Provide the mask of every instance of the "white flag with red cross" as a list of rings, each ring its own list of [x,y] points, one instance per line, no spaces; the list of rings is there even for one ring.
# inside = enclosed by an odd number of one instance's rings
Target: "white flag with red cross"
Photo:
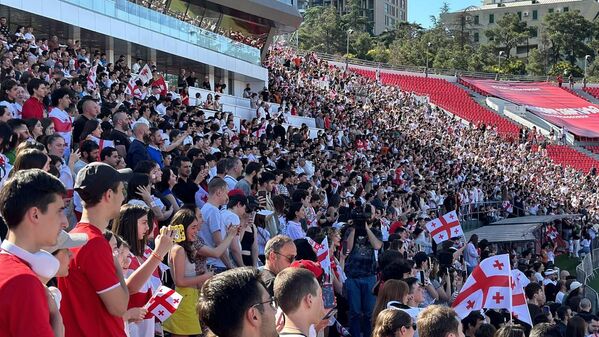
[[[311,245],[317,256],[318,263],[319,263],[325,274],[330,280],[331,272],[331,265],[329,253],[328,239],[325,237],[320,245],[309,237],[307,239],[310,245]]]
[[[491,309],[507,309],[511,311],[512,305],[511,270],[509,256],[507,253],[502,255],[492,256],[484,260],[474,268],[473,272],[467,279],[452,305],[457,314],[463,319],[471,312],[475,310],[480,310],[484,308]]]
[[[152,314],[159,320],[163,322],[171,316],[177,309],[183,297],[179,294],[173,290],[165,286],[161,286],[155,294],[151,298],[145,307],[148,311],[147,319]]]
[[[522,272],[518,270],[512,270],[512,279],[511,283],[512,293],[512,309],[511,313],[514,318],[519,320],[532,326],[532,321],[525,296],[523,283],[524,280],[529,281]]]
[[[456,211],[452,211],[438,218],[434,219],[426,224],[426,227],[429,232],[437,245],[454,237],[463,236],[463,231],[459,222],[459,220]]]
[[[131,77],[129,81],[125,90],[125,94],[138,98],[142,98],[142,93],[136,82],[136,78],[132,77]]]
[[[147,64],[139,71],[138,78],[143,82],[141,83],[145,84],[150,81],[153,77],[152,71],[148,64]]]
[[[98,65],[94,65],[94,66],[90,68],[87,78],[87,87],[89,90],[93,90],[96,89],[97,69]]]

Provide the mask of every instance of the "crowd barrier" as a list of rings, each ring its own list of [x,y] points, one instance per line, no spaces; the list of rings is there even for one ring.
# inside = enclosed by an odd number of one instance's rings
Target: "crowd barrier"
[[[583,295],[586,298],[590,300],[592,307],[594,311],[592,312],[597,312],[598,307],[599,303],[599,295],[596,290],[591,287],[589,283],[593,278],[595,270],[599,269],[599,249],[593,249],[592,254],[586,254],[579,265],[576,268],[576,275],[577,279],[585,284]]]

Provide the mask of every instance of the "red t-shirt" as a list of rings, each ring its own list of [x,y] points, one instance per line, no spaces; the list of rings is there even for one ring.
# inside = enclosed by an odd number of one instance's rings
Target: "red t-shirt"
[[[22,115],[22,119],[36,119],[40,120],[43,118],[44,108],[43,104],[35,97],[31,97],[23,104]]]
[[[48,337],[55,336],[49,322],[50,317],[47,297],[45,288],[39,279],[32,271],[26,262],[11,254],[0,253],[0,307],[3,311],[0,315],[0,336],[5,337],[35,336]]]
[[[64,323],[66,337],[103,336],[110,336],[125,337],[123,318],[111,315],[100,298],[99,294],[113,289],[119,286],[119,280],[116,274],[113,257],[112,250],[108,242],[98,228],[88,223],[79,223],[70,233],[84,233],[88,235],[88,241],[83,247],[71,249],[73,256],[69,268],[69,276],[58,279],[58,285],[63,297],[61,303],[61,312]]]

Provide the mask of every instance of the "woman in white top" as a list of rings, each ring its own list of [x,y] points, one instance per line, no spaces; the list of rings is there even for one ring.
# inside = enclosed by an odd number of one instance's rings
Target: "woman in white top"
[[[305,212],[302,203],[298,202],[293,202],[290,206],[286,216],[287,222],[286,230],[285,234],[294,240],[304,238],[307,236],[301,225],[301,221],[305,219]]]

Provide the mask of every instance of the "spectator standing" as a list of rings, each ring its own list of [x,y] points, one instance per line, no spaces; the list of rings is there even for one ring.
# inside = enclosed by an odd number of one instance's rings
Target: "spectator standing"
[[[417,329],[419,337],[464,337],[464,335],[461,322],[453,309],[438,305],[431,305],[422,311],[417,322]]]
[[[58,279],[58,284],[63,296],[61,311],[65,325],[65,336],[125,336],[123,317],[127,310],[129,297],[129,291],[123,275],[121,267],[103,233],[113,219],[117,217],[124,198],[124,182],[130,178],[130,171],[118,171],[108,165],[101,163],[92,163],[83,168],[76,177],[75,188],[83,202],[83,210],[81,220],[71,232],[88,234],[89,241],[84,247],[71,249],[73,256],[69,276]]]
[[[297,249],[292,239],[283,235],[277,235],[266,242],[265,251],[265,260],[266,258],[265,266],[260,270],[261,279],[270,295],[274,297],[274,283],[276,275],[283,270],[291,265],[295,260],[297,253]]]
[[[206,282],[202,288],[200,298],[198,302],[198,310],[200,318],[216,336],[223,337],[243,336],[248,337],[279,337],[275,324],[276,305],[273,297],[269,295],[261,281],[259,272],[255,268],[243,267],[231,270],[215,276]]]
[[[86,98],[84,97],[78,105],[81,106],[81,114],[77,117],[73,123],[73,133],[72,133],[74,141],[78,141],[81,139],[81,135],[84,129],[86,122],[93,119],[96,119],[100,111],[100,107],[98,103],[90,97]]]
[[[149,136],[149,125],[144,121],[138,121],[132,127],[133,134],[135,139],[131,143],[128,150],[126,160],[128,167],[134,167],[141,161],[152,160],[148,153],[147,146],[145,142],[147,136]]]
[[[478,265],[479,255],[477,250],[478,240],[478,236],[474,233],[470,238],[469,242],[468,242],[466,250],[464,252],[464,258],[466,265],[468,274],[470,274],[474,268]]]
[[[129,119],[128,115],[124,112],[117,112],[112,116],[113,127],[108,138],[112,140],[118,152],[121,157],[126,157],[131,142],[128,135],[129,127]]]
[[[7,181],[0,193],[0,209],[9,232],[8,239],[2,242],[0,258],[0,307],[4,308],[0,320],[3,335],[8,337],[29,336],[49,337],[62,334],[64,327],[56,304],[38,277],[53,278],[59,268],[59,261],[50,254],[39,250],[43,247],[56,246],[61,229],[68,224],[63,211],[64,207],[63,195],[67,191],[58,179],[39,169],[18,171],[12,178]]]
[[[362,332],[366,336],[370,336],[371,324],[371,315],[375,306],[376,297],[372,294],[372,290],[376,282],[376,264],[375,251],[382,248],[381,233],[377,230],[372,228],[372,225],[367,223],[366,219],[361,218],[353,220],[353,225],[348,231],[346,252],[347,256],[345,268],[345,272],[348,278],[345,282],[345,287],[349,305],[350,335],[359,337]]]
[[[312,272],[306,269],[300,268],[287,268],[280,272],[275,279],[274,286],[274,296],[275,300],[285,315],[285,321],[284,326],[279,335],[294,337],[305,336],[310,336],[310,330],[321,322],[326,313],[323,300],[322,289],[316,278]]]
[[[228,186],[229,190],[233,190],[238,182],[237,178],[239,178],[243,172],[243,164],[239,158],[227,158],[227,163],[226,174],[224,179]]]
[[[218,246],[223,240],[229,224],[224,224],[222,216],[219,208],[227,203],[229,199],[227,183],[223,180],[215,177],[208,185],[208,200],[201,209],[202,215],[206,223],[202,228],[200,232],[200,236],[207,246],[214,248]],[[223,272],[224,270],[232,268],[232,264],[229,258],[228,250],[219,258],[210,257],[207,261],[208,267],[214,269],[216,273]]]
[[[20,114],[17,107],[16,102],[17,97],[19,89],[18,83],[12,79],[8,79],[3,81],[0,85],[1,89],[0,94],[0,106],[6,106],[12,118],[20,118]]]
[[[68,158],[72,142],[73,119],[72,118],[67,110],[71,103],[71,92],[69,89],[59,88],[52,93],[52,100],[51,98],[53,108],[47,116],[53,120],[55,132],[63,138],[65,142],[65,146],[63,156]]]
[[[47,89],[45,81],[41,80],[42,79],[32,78],[27,85],[27,89],[30,95],[30,97],[23,106],[22,115],[22,119],[35,119],[40,120],[46,116],[46,110],[43,101],[47,94]]]

